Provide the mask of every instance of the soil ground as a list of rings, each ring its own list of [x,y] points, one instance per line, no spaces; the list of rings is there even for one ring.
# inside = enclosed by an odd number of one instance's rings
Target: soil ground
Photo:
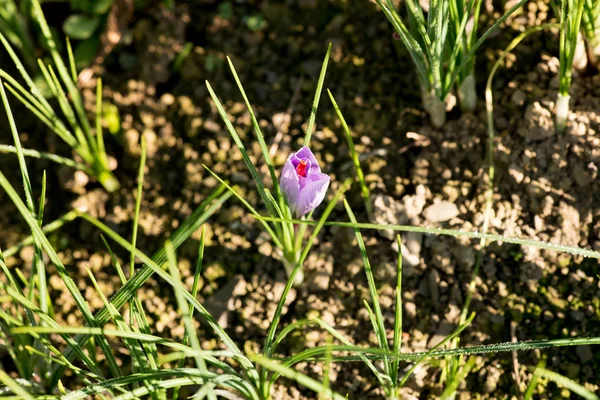
[[[327,42],[334,46],[325,84],[331,90],[351,127],[373,197],[377,222],[481,230],[485,202],[487,133],[483,91],[489,68],[516,33],[544,21],[550,12],[547,2],[532,2],[485,45],[476,62],[479,102],[475,114],[463,114],[454,106],[442,131],[433,129],[421,108],[415,72],[408,55],[375,5],[367,1],[319,0],[236,2],[231,17],[213,0],[178,2],[173,11],[156,2],[135,13],[126,43],[118,46],[94,72],[103,78],[105,99],[118,107],[123,128],[106,143],[118,166],[115,172],[123,187],[111,196],[86,176],[47,162],[30,160],[33,181],[39,186],[43,169],[48,171],[47,222],[75,207],[85,207],[126,238],[131,234],[141,134],[148,140],[149,151],[140,222],[139,248],[150,255],[218,183],[203,168],[202,163],[240,187],[251,204],[260,203],[249,174],[208,95],[204,80],[209,80],[237,126],[249,152],[267,177],[242,99],[229,72],[225,57],[229,54],[246,89],[270,146],[276,139],[276,164],[281,166],[290,152],[300,147]],[[574,76],[568,130],[562,135],[554,134],[552,115],[557,88],[558,48],[556,30],[531,36],[520,45],[497,74],[494,87],[496,137],[494,144],[496,163],[491,232],[600,250],[600,219],[597,171],[600,160],[600,89],[598,75],[587,69]],[[598,262],[514,245],[491,243],[485,252],[471,308],[478,316],[460,339],[463,346],[522,340],[600,336]],[[238,201],[230,200],[207,224],[206,262],[200,297],[241,346],[260,346],[287,277],[267,237]],[[455,328],[478,253],[478,241],[411,234],[402,236],[406,245],[403,287],[405,352],[430,348]],[[368,298],[367,283],[352,230],[325,227],[305,264],[306,283],[292,291],[282,325],[317,314],[361,345],[376,345],[361,299]],[[539,358],[547,357],[547,367],[598,390],[600,357],[591,346],[519,353],[517,358],[506,352],[478,358],[476,366],[459,389],[460,398],[519,398]],[[52,235],[71,274],[94,309],[102,307],[83,269],[89,265],[108,296],[121,286],[97,231],[84,222],[74,221]],[[329,197],[353,171],[343,133],[327,96],[322,97],[311,146],[332,181]],[[393,326],[396,247],[389,232],[364,231],[388,326]],[[151,278],[140,293],[157,333],[169,337],[184,336],[171,288]],[[358,362],[333,365],[331,373],[332,388],[352,399],[385,398],[370,370]],[[69,149],[14,103],[24,146],[69,155]],[[4,193],[0,192],[0,246],[5,249],[23,238],[27,228]],[[441,394],[440,369],[434,365],[422,365],[404,391],[406,398],[431,398]],[[50,278],[58,319],[63,324],[82,325],[82,319],[59,279]],[[327,342],[327,336],[317,329],[296,333],[281,346],[283,356]],[[186,283],[191,285],[199,233],[179,250],[180,266]],[[313,393],[281,380],[275,399],[310,399]],[[1,156],[0,167],[17,188],[21,186],[15,157]],[[347,195],[359,221],[368,221],[357,185]],[[30,268],[31,249],[24,249],[8,262],[11,268]],[[559,398],[566,393],[549,383],[538,398]],[[310,375],[320,377],[323,365],[306,363],[298,367]],[[205,348],[217,346],[209,329],[201,328]],[[175,59],[188,42],[193,49],[178,67]],[[340,204],[330,220],[348,221]],[[89,82],[86,94],[92,111],[94,79]],[[6,126],[0,130],[2,143],[11,143]],[[484,7],[498,13],[502,6],[489,1]],[[127,252],[117,251],[124,266],[128,262]],[[265,25],[256,30],[249,29],[257,19]]]

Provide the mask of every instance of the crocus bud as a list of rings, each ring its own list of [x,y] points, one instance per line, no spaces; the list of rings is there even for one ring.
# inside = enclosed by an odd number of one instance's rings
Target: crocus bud
[[[295,217],[299,218],[313,210],[323,201],[330,181],[330,177],[322,173],[315,157],[308,147],[304,146],[298,151],[289,156],[283,168],[280,179],[280,188],[287,199],[287,203]]]

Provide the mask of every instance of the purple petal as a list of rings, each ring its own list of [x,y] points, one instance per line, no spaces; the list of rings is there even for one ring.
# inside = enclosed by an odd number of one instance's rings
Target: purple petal
[[[292,161],[293,153],[288,159],[283,167],[279,182],[282,193],[286,196],[288,205],[292,211],[295,210],[298,199],[300,188],[299,178],[291,160]]]
[[[315,157],[313,153],[311,151],[307,146],[304,146],[298,151],[294,154],[299,159],[306,159],[310,162],[309,165],[309,171],[312,172],[320,173],[321,171],[318,162]]]
[[[300,217],[308,213],[318,207],[323,200],[325,196],[330,180],[329,176],[321,173],[317,174],[315,173],[308,178],[311,182],[307,184],[304,188],[300,190],[295,209],[296,216]]]

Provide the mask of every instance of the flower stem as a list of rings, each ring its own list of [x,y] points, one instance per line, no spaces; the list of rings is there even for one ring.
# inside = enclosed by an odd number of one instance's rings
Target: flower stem
[[[283,259],[282,259],[284,267],[289,278],[290,277],[294,268],[298,262],[300,254],[297,252],[292,252],[284,255]],[[294,278],[293,286],[296,287],[300,286],[304,280],[304,274],[301,268],[296,274]]]

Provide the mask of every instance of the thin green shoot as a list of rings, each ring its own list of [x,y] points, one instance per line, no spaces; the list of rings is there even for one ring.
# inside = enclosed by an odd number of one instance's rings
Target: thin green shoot
[[[464,237],[474,239],[485,239],[488,241],[501,242],[519,245],[531,246],[543,249],[577,255],[588,258],[600,259],[600,252],[592,250],[577,247],[551,243],[537,240],[493,234],[486,234],[475,231],[466,231],[438,228],[429,228],[406,225],[363,223],[341,222],[328,221],[323,224],[325,226],[333,226],[357,229],[381,230],[385,229],[400,232],[410,232],[457,237]],[[279,222],[291,222],[295,224],[299,224],[316,225],[317,223],[313,221],[294,219],[284,219],[268,217],[255,217],[266,221]]]
[[[569,112],[569,107],[570,97],[569,92],[571,84],[573,63],[577,46],[578,34],[579,36],[584,6],[586,0],[565,0],[561,2],[560,11],[560,27],[559,58],[560,65],[559,70],[559,89],[556,104],[556,129],[557,133],[563,133],[565,129]]]
[[[370,192],[366,183],[364,174],[360,164],[358,153],[356,152],[351,132],[339,107],[332,94],[328,88],[327,90],[331,101],[333,105],[339,120],[340,120],[349,148],[350,154],[361,190],[364,203],[369,219],[372,220],[373,213],[371,200],[370,199]]]
[[[571,392],[576,394],[587,400],[600,400],[600,397],[590,391],[583,386],[572,380],[564,376],[554,372],[541,367],[536,367],[534,372],[534,376],[543,377],[554,382],[559,385],[566,388]]]
[[[525,391],[523,396],[523,400],[531,400],[534,393],[537,387],[539,378],[539,374],[537,374],[534,372],[530,381]],[[537,363],[535,371],[537,371],[539,367],[540,368],[545,368],[546,364],[546,360],[545,358],[541,358]]]
[[[321,69],[316,90],[310,115],[304,140],[304,146],[309,146],[312,135],[314,128],[315,121],[321,94],[327,69],[328,63],[332,48],[332,44],[329,43],[327,51]]]

